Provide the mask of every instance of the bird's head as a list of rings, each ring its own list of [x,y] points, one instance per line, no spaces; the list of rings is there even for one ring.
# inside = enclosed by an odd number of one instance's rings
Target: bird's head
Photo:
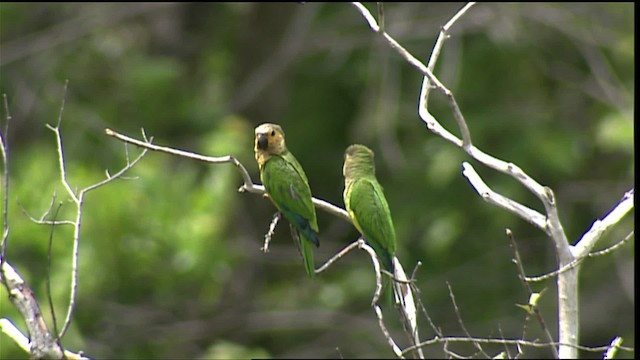
[[[344,157],[343,174],[345,178],[353,176],[357,174],[375,174],[374,161],[374,152],[365,146],[358,144],[352,144],[345,150]]]
[[[279,125],[270,123],[263,123],[255,128],[255,143],[254,150],[256,159],[259,164],[266,162],[271,155],[280,155],[286,152],[285,137],[283,130]]]

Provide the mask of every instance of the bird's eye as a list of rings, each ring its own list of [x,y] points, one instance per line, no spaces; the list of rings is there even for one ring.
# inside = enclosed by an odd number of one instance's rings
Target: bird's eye
[[[275,136],[275,132],[273,129],[270,135],[272,136]]]

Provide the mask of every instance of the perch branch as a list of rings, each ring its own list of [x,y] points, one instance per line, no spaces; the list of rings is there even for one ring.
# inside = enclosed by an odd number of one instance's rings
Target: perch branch
[[[126,143],[129,143],[145,149],[161,152],[192,159],[208,163],[218,164],[223,163],[233,163],[239,170],[244,182],[241,186],[238,191],[243,192],[245,191],[256,194],[265,194],[264,186],[253,183],[249,174],[243,164],[238,161],[235,157],[229,155],[218,157],[210,157],[162,146],[156,145],[147,140],[143,130],[143,137],[146,141],[141,141],[116,132],[111,129],[105,129],[105,133],[109,136],[113,137]],[[316,207],[341,218],[351,223],[348,213],[343,209],[321,199],[313,198],[312,201]]]

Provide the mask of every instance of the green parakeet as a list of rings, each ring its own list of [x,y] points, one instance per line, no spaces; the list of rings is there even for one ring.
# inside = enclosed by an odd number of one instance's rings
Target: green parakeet
[[[345,179],[344,202],[348,213],[357,229],[376,253],[383,267],[393,274],[393,259],[396,249],[396,236],[388,204],[384,195],[382,187],[378,182],[375,175],[374,152],[363,145],[355,144],[348,147],[345,152],[344,159],[343,174]]]
[[[315,269],[312,245],[319,246],[317,218],[307,177],[301,166],[293,155],[286,147],[284,132],[278,124],[264,123],[255,128],[255,158],[259,166],[261,180],[269,197],[278,210],[282,213],[292,226],[292,231],[296,233],[299,240],[299,247],[307,273],[312,277],[315,275]]]

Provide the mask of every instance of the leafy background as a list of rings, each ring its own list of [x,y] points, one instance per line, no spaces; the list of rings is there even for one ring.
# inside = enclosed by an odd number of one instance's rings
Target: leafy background
[[[0,7],[0,92],[7,94],[10,113],[10,237],[6,256],[36,292],[48,320],[51,312],[44,301],[49,227],[32,224],[21,210],[38,217],[47,209],[55,192],[62,205],[58,218],[72,218],[74,209],[59,181],[53,133],[44,124],[55,124],[65,97],[62,130],[69,182],[79,189],[102,179],[106,168],[114,173],[126,161],[123,144],[104,135],[106,126],[138,138],[142,127],[159,144],[213,156],[235,155],[259,182],[252,150],[253,127],[263,122],[278,122],[286,131],[288,145],[306,170],[314,195],[342,207],[342,151],[351,143],[363,143],[375,150],[378,176],[390,204],[399,241],[398,256],[409,271],[421,260],[417,275],[422,301],[436,324],[448,335],[462,335],[447,288],[450,283],[465,324],[473,336],[521,338],[526,314],[514,305],[528,302],[518,277],[505,227],[514,231],[528,275],[554,271],[555,255],[550,240],[527,223],[482,201],[461,175],[461,161],[471,161],[465,153],[430,133],[416,115],[421,75],[369,29],[361,15],[349,4],[291,3],[34,4],[2,3]],[[392,357],[369,304],[375,283],[367,254],[355,251],[312,281],[307,278],[286,227],[280,225],[267,255],[259,250],[275,208],[261,197],[236,192],[242,180],[233,165],[210,165],[151,152],[128,174],[136,180],[120,180],[87,195],[81,239],[78,304],[64,346],[97,358]],[[566,234],[575,243],[597,218],[603,217],[634,184],[633,110],[635,67],[633,3],[478,4],[454,26],[435,73],[454,93],[470,127],[475,144],[496,157],[516,163],[538,181],[555,189]],[[607,345],[615,335],[623,336],[625,345],[634,347],[634,241],[630,241],[614,254],[585,261],[580,277],[581,345]],[[441,27],[463,4],[452,3],[407,3],[385,5],[386,30],[425,63]],[[51,282],[57,318],[63,318],[68,304],[72,231],[69,226],[54,231]],[[320,211],[321,246],[315,254],[318,266],[358,236],[355,229],[341,219]],[[515,181],[491,170],[475,166],[492,188],[540,211],[542,205]],[[535,292],[547,288],[540,305],[548,325],[557,334],[554,280],[533,285]],[[434,92],[430,107],[444,125],[457,132],[445,98]],[[603,238],[597,248],[609,247],[634,229],[632,214]],[[3,288],[0,292],[0,314],[26,329]],[[28,358],[4,335],[0,352],[1,358]],[[401,344],[404,338],[394,312],[387,312],[387,324]],[[527,339],[543,339],[537,323],[528,321]],[[552,356],[548,349],[527,349],[526,356]],[[423,339],[434,335],[423,316],[420,320]],[[441,346],[427,348],[428,357],[443,356]],[[472,346],[455,346],[458,353],[475,354]],[[504,348],[487,346],[488,354],[496,354]],[[601,357],[600,353],[581,352],[582,357]]]

